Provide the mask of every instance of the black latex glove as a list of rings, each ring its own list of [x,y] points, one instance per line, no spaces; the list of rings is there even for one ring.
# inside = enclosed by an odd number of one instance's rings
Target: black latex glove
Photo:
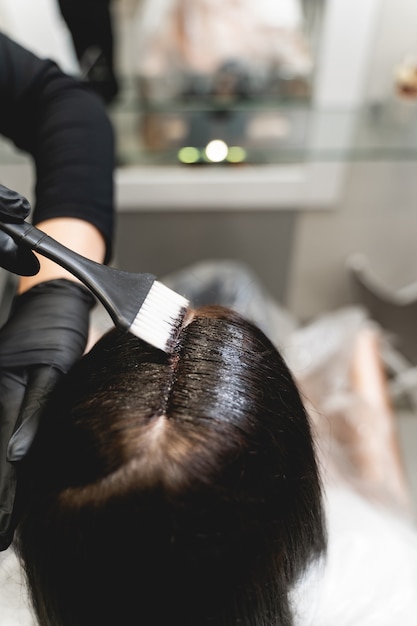
[[[24,247],[19,247],[9,235],[0,230],[0,266],[16,274],[23,275],[35,275],[39,270],[39,263],[33,252]],[[23,222],[30,212],[30,204],[26,198],[2,185],[0,185],[0,221],[7,223],[16,223]]]
[[[83,354],[88,337],[89,313],[95,299],[83,285],[63,279],[43,282],[15,298],[8,321],[0,330],[0,550],[4,550],[10,545],[16,523],[13,514],[16,486],[16,464],[26,455],[35,436],[42,413],[51,392],[60,378]]]

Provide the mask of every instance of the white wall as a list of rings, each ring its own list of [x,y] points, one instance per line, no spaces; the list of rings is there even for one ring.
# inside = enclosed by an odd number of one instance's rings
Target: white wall
[[[341,202],[335,211],[312,211],[300,213],[294,236],[294,245],[288,283],[287,302],[290,308],[302,319],[310,318],[326,310],[331,310],[350,302],[350,295],[348,277],[345,267],[345,260],[352,252],[361,252],[367,256],[375,274],[390,288],[397,289],[417,280],[417,192],[416,163],[383,162],[379,163],[353,163],[345,182],[345,189]]]
[[[57,0],[0,0],[0,29],[10,37],[42,58],[49,57],[58,63],[63,70],[71,74],[76,74],[80,71],[69,31],[61,16]]]
[[[289,280],[288,305],[301,318],[310,318],[325,310],[333,309],[348,302],[350,297],[348,279],[344,264],[347,256],[353,252],[362,252],[367,256],[374,271],[387,286],[393,289],[399,288],[417,280],[417,193],[416,162],[398,162],[393,155],[392,161],[373,163],[352,163],[349,167],[340,201],[334,212],[318,211],[300,212],[297,225]],[[413,53],[417,55],[417,0],[380,0],[381,5],[370,65],[366,95],[368,101],[394,102],[393,78],[394,68],[405,54]],[[417,103],[410,103],[405,114],[417,116]]]
[[[380,100],[392,95],[393,75],[396,67],[403,57],[409,54],[417,57],[417,0],[378,0],[381,4],[375,38],[371,64],[372,70],[369,75],[368,84],[368,97],[373,100]]]

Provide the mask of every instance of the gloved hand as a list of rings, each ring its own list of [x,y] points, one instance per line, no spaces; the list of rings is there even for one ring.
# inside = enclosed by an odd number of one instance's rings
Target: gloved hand
[[[16,487],[16,464],[25,456],[35,436],[42,413],[51,392],[59,380],[83,354],[88,337],[89,313],[95,299],[83,285],[64,279],[58,279],[41,283],[21,295],[16,296],[7,322],[0,330],[0,550],[5,550],[11,543],[16,522],[13,512]]]
[[[19,247],[9,235],[0,230],[0,266],[16,274],[23,275],[35,275],[39,270],[39,262],[33,252],[25,247]],[[30,214],[30,205],[26,198],[2,185],[0,185],[0,222],[11,223],[21,223]]]

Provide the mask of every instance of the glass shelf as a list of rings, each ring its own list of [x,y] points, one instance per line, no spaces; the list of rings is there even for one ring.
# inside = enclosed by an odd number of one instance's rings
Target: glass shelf
[[[199,102],[163,101],[145,106],[126,91],[108,111],[115,128],[119,168],[130,166],[179,166],[204,168],[253,166],[324,162],[381,161],[417,161],[417,100],[406,100],[394,95],[389,100],[348,109],[319,107],[308,101],[281,100],[274,102],[270,100],[249,100],[235,104],[217,102],[202,106]],[[6,139],[0,137],[0,165],[24,164],[28,157],[19,151]],[[229,149],[221,161],[210,161],[205,152],[208,143],[214,140],[222,140]],[[188,155],[180,152],[184,147],[192,148]]]
[[[322,109],[309,102],[255,100],[231,104],[218,102],[203,105],[197,102],[183,101],[160,102],[145,106],[133,99],[122,99],[109,111],[116,130],[119,162],[121,166],[185,165],[202,167],[282,164],[331,161],[344,162],[359,160],[417,160],[417,101],[408,101],[394,96],[388,101],[352,109]],[[207,150],[207,145],[214,141],[224,142],[216,145],[218,152]]]

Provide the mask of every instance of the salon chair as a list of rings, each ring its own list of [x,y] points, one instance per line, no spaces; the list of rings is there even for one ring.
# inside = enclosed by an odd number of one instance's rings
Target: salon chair
[[[382,354],[390,381],[390,387],[393,398],[398,400],[403,396],[410,400],[413,407],[417,407],[417,281],[397,290],[391,290],[386,287],[373,272],[366,257],[360,254],[354,254],[347,258],[346,265],[349,277],[352,295],[355,302],[365,308],[370,316],[380,327],[384,334],[384,341],[382,347]]]

